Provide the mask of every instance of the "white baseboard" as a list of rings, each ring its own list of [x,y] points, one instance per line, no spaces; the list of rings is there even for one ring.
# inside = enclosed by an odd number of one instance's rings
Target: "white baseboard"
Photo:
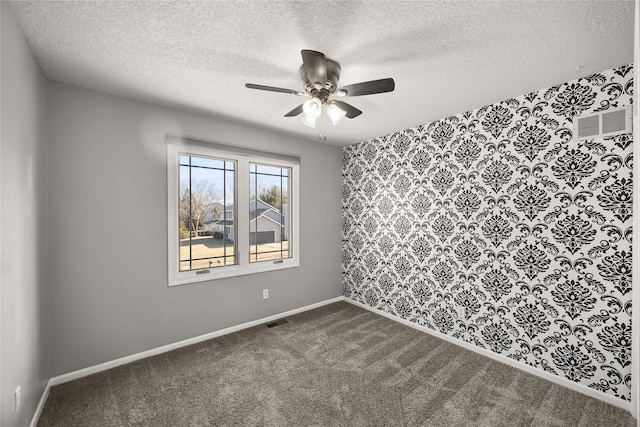
[[[37,424],[49,394],[51,386],[51,380],[49,380],[43,392],[35,411],[30,424],[30,427],[37,427]]]
[[[366,305],[347,297],[343,297],[345,301],[400,323],[442,339],[446,341],[521,370],[549,381],[597,399],[631,412],[632,406],[631,402],[622,400],[588,387],[582,384],[576,383],[562,377],[549,373],[507,357],[476,346],[440,332],[414,323],[396,316]]]
[[[183,347],[201,342],[235,332],[248,328],[270,322],[280,318],[297,314],[346,299],[342,296],[334,298],[291,310],[220,330],[184,340],[120,358],[51,378],[48,383],[42,395],[39,403],[33,416],[30,426],[35,427],[43,409],[51,387],[125,364]]]

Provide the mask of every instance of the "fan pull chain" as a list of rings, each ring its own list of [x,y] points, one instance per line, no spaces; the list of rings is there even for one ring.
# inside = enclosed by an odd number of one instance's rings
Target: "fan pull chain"
[[[326,119],[325,117],[327,116],[326,109],[326,104],[323,104],[322,113],[320,117],[320,122],[321,120],[320,127],[321,132],[320,130],[319,140],[321,141],[325,141],[327,140],[326,135]]]

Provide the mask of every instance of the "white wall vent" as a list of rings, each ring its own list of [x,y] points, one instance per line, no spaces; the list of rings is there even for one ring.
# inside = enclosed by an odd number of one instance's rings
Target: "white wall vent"
[[[603,111],[596,114],[575,117],[573,124],[573,139],[580,140],[589,138],[614,136],[621,134],[632,133],[632,108],[630,105],[624,107]]]

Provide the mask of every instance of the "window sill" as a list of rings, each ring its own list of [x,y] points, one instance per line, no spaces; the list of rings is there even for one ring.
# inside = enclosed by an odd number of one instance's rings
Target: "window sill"
[[[175,274],[169,274],[168,284],[170,287],[200,282],[208,281],[239,276],[299,267],[299,259],[291,258],[290,259],[271,261],[265,261],[243,266],[239,265],[224,267],[219,267],[208,269],[209,273],[202,273],[198,274],[199,271],[206,271],[207,269],[191,271]]]

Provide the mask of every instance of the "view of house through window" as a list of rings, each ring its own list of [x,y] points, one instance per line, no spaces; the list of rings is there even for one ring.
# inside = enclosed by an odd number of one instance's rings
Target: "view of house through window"
[[[234,208],[235,180],[236,165],[234,161],[193,155],[179,154],[179,212],[178,219],[179,245],[179,271],[186,271],[212,268],[236,264],[236,256],[237,250],[234,226],[235,213]]]
[[[263,164],[249,163],[250,180],[249,223],[250,231],[249,262],[255,262],[290,258],[289,246],[290,226],[289,191],[289,181],[291,174],[291,168]]]

